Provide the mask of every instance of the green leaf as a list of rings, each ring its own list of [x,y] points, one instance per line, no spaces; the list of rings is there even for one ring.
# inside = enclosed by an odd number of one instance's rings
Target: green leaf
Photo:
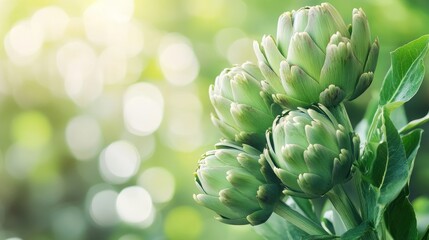
[[[405,133],[414,129],[421,126],[422,125],[428,122],[429,122],[429,111],[425,116],[419,119],[414,120],[410,122],[402,128],[400,129],[400,133]]]
[[[402,135],[402,140],[404,148],[406,153],[409,172],[410,176],[413,168],[415,158],[420,147],[421,140],[423,131],[422,129],[416,129],[411,132],[403,136]]]
[[[290,223],[289,223],[281,217],[276,214],[272,214],[270,218],[264,223],[253,227],[256,233],[257,233],[263,237],[268,240],[271,239],[295,239],[295,238],[299,239],[309,235]]]
[[[419,148],[422,133],[422,129],[417,129],[403,136],[399,135],[393,123],[390,119],[387,112],[380,108],[380,126],[376,129],[381,133],[382,143],[368,143],[365,147],[365,153],[360,160],[360,165],[370,165],[370,170],[366,175],[365,167],[359,167],[362,174],[362,180],[359,185],[362,199],[362,213],[364,218],[372,221],[377,226],[381,219],[384,207],[394,200],[403,188],[409,182],[409,177],[412,171],[413,163]]]
[[[307,199],[296,197],[291,197],[299,209],[300,210],[309,218],[313,220],[318,221],[319,220],[316,215],[314,211],[312,203]],[[295,210],[297,210],[296,208]]]
[[[369,220],[377,225],[379,222],[381,217],[380,215],[381,211],[382,213],[383,207],[378,204],[377,202],[380,196],[380,190],[376,187],[364,179],[360,183],[361,194],[362,214],[363,218]]]
[[[326,201],[323,207],[322,212],[322,222],[324,222],[329,221],[333,227],[334,231],[333,233],[339,235],[343,234],[346,230],[346,228],[340,216],[333,206],[331,202],[332,201]]]
[[[417,239],[418,232],[417,231],[417,226],[416,215],[414,211],[413,207],[408,198],[408,186],[406,186],[399,195],[393,202],[389,204],[385,211],[384,216],[387,228],[394,240],[395,239]]]
[[[343,240],[352,240],[363,239],[364,236],[372,231],[372,229],[370,225],[367,221],[365,221],[358,226],[354,228],[349,230],[342,235],[340,239]]]
[[[408,120],[406,114],[404,106],[401,106],[399,107],[390,113],[390,117],[392,121],[397,129],[401,129],[402,128],[408,124]]]
[[[323,240],[334,239],[338,239],[338,237],[337,236],[329,235],[319,235],[315,236],[314,235],[310,236],[307,236],[301,239],[302,240]]]
[[[372,184],[378,188],[382,185],[386,170],[388,159],[387,143],[386,142],[382,142],[382,143],[378,145],[374,162],[373,163],[370,175],[371,183]]]
[[[379,104],[382,106],[386,106],[390,109],[395,109],[411,99],[416,93],[420,87],[424,76],[424,58],[428,51],[429,35],[425,35],[397,49],[391,53],[391,59],[392,65],[387,74],[384,80],[381,91]]]
[[[375,143],[376,142],[370,142],[365,144],[363,153],[360,157],[358,161],[356,162],[357,166],[362,174],[363,179],[367,179],[372,177],[372,173],[373,169],[374,161],[376,161],[378,147],[380,144],[379,142]],[[369,179],[368,182],[374,182],[370,179]]]
[[[407,159],[405,150],[398,132],[395,127],[393,123],[390,119],[387,111],[383,111],[383,116],[382,120],[383,122],[382,131],[386,141],[387,145],[387,150],[388,156],[386,169],[384,175],[383,181],[380,189],[380,193],[379,203],[383,205],[384,204],[388,204],[395,199],[400,192],[408,181],[409,169],[407,163]]]

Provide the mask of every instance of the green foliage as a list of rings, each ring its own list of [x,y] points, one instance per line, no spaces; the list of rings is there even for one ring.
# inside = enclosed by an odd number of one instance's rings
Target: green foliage
[[[384,219],[386,223],[387,228],[391,236],[395,239],[417,239],[417,225],[416,216],[413,208],[408,198],[409,194],[408,187],[407,185],[401,192],[398,196],[386,209],[384,215]]]
[[[370,223],[366,221],[364,222],[363,222],[358,226],[345,232],[341,237],[342,240],[353,240],[362,239],[365,235],[370,233],[372,229],[370,224],[368,224]]]
[[[412,98],[419,89],[424,77],[424,59],[428,51],[429,35],[426,35],[399,48],[391,53],[392,65],[384,80],[380,95],[379,105],[376,111],[370,110],[366,116],[373,116],[371,125],[368,130],[367,135],[368,141],[365,146],[365,153],[360,161],[364,181],[360,185],[363,198],[365,202],[367,219],[371,220],[376,228],[383,220],[390,234],[395,239],[417,239],[416,217],[414,210],[408,198],[408,186],[416,155],[420,145],[422,130],[417,128],[427,121],[427,116],[406,124],[399,132],[394,125],[392,117],[404,119],[405,115],[403,111],[395,115],[391,114],[393,110],[397,109]],[[367,163],[371,164],[369,173],[362,165]]]
[[[284,219],[278,215],[273,214],[265,223],[254,227],[255,232],[262,236],[266,239],[290,239],[303,237],[308,235],[300,229],[289,223]]]
[[[383,123],[382,130],[387,146],[387,150],[385,170],[382,174],[382,183],[380,187],[380,193],[379,204],[387,204],[391,202],[401,190],[407,182],[409,173],[408,167],[407,166],[405,150],[398,132],[388,116],[386,110],[383,113]]]
[[[424,58],[428,51],[429,35],[425,35],[399,48],[391,53],[391,60],[392,64],[385,78],[380,94],[380,105],[385,106],[389,109],[395,109],[411,99],[417,92],[420,87],[423,80],[425,71],[424,64]]]

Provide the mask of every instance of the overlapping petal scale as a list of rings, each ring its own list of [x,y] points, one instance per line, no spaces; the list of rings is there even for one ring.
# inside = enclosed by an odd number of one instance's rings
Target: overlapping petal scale
[[[277,37],[265,36],[262,40],[261,44],[255,43],[254,47],[259,66],[269,86],[265,86],[263,90],[272,95],[274,101],[286,109],[295,109],[299,107],[308,107],[314,104],[321,103],[329,107],[336,106],[342,102],[352,100],[358,97],[369,87],[372,82],[378,56],[379,46],[377,38],[372,44],[368,20],[362,9],[354,9],[352,15],[352,25],[348,28],[338,11],[328,3],[322,3],[321,5],[302,8],[296,11],[286,12],[279,17],[277,31]]]
[[[285,186],[285,193],[299,197],[314,198],[322,196],[329,191],[337,184],[341,184],[347,181],[351,176],[353,162],[359,157],[359,139],[349,124],[347,116],[340,117],[341,114],[345,114],[342,106],[329,109],[322,105],[308,109],[301,108],[297,110],[286,111],[283,115],[278,117],[267,134],[268,149],[264,153],[265,157],[270,164],[277,176]]]
[[[232,224],[249,224],[256,225],[265,222],[270,216],[273,211],[274,205],[283,196],[280,181],[277,179],[260,151],[248,145],[240,145],[236,143],[228,141],[224,141],[216,145],[216,149],[209,151],[203,155],[195,174],[197,185],[202,192],[193,196],[197,203],[206,207],[214,211],[219,215],[217,219],[225,223]]]

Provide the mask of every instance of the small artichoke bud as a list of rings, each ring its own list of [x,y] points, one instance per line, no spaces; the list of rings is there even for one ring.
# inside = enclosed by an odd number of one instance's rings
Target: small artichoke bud
[[[204,154],[199,162],[199,166],[195,174],[197,185],[202,193],[194,195],[194,198],[197,203],[214,211],[218,214],[217,220],[227,224],[240,225],[248,224],[257,225],[265,222],[271,215],[275,205],[282,195],[282,189],[279,181],[259,150],[244,144],[241,146],[232,142],[224,141],[217,144],[215,149]]]
[[[349,180],[351,176],[352,163],[359,157],[359,138],[353,131],[348,121],[348,116],[339,116],[344,114],[344,112],[334,109],[329,110],[321,104],[319,107],[286,111],[282,116],[278,116],[274,122],[272,128],[267,131],[267,136],[268,146],[264,153],[267,160],[273,169],[275,173],[286,187],[284,191],[285,194],[308,198],[316,198],[322,196],[333,188],[337,184],[341,184]]]
[[[216,79],[214,85],[211,85],[209,91],[210,99],[215,110],[215,114],[212,114],[212,120],[215,126],[219,128],[224,137],[239,143],[246,143],[262,150],[265,145],[265,131],[272,123],[276,115],[281,113],[280,107],[274,103],[270,95],[262,91],[261,81],[264,78],[257,66],[248,62],[245,64],[224,70]]]
[[[351,26],[347,27],[338,11],[328,3],[322,3],[321,5],[302,8],[296,11],[288,12],[281,15],[278,22],[277,35],[276,40],[271,36],[264,36],[260,44],[255,41],[254,49],[261,71],[265,78],[266,84],[265,91],[273,96],[274,101],[286,109],[295,109],[299,107],[308,107],[313,104],[320,103],[328,107],[335,106],[346,100],[352,100],[362,94],[371,84],[377,61],[379,49],[378,39],[371,41],[368,19],[362,9],[354,9]]]

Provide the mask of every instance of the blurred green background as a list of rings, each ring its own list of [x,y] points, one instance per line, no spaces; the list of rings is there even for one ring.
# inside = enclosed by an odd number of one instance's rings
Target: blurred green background
[[[127,240],[150,239],[260,239],[249,226],[228,226],[214,221],[212,212],[193,203],[192,194],[196,192],[193,176],[200,155],[211,148],[220,136],[210,123],[211,107],[208,98],[208,87],[223,68],[249,60],[253,61],[252,40],[260,40],[263,34],[275,34],[277,19],[282,12],[304,6],[317,4],[322,1],[192,0],[104,0],[91,1],[39,0],[0,0],[0,36],[3,44],[0,50],[0,239],[110,239]],[[350,24],[352,8],[362,7],[369,18],[372,34],[380,38],[381,50],[375,81],[369,91],[348,106],[354,125],[361,119],[370,97],[375,97],[390,63],[389,52],[401,45],[429,32],[429,4],[425,0],[357,1],[339,1],[330,1]],[[412,199],[420,197],[419,209],[429,212],[422,197],[429,197],[429,132],[427,127],[418,157],[411,185]],[[429,79],[425,79],[420,93],[405,107],[410,119],[421,117],[429,110]],[[429,215],[420,214],[420,225],[429,224]]]

